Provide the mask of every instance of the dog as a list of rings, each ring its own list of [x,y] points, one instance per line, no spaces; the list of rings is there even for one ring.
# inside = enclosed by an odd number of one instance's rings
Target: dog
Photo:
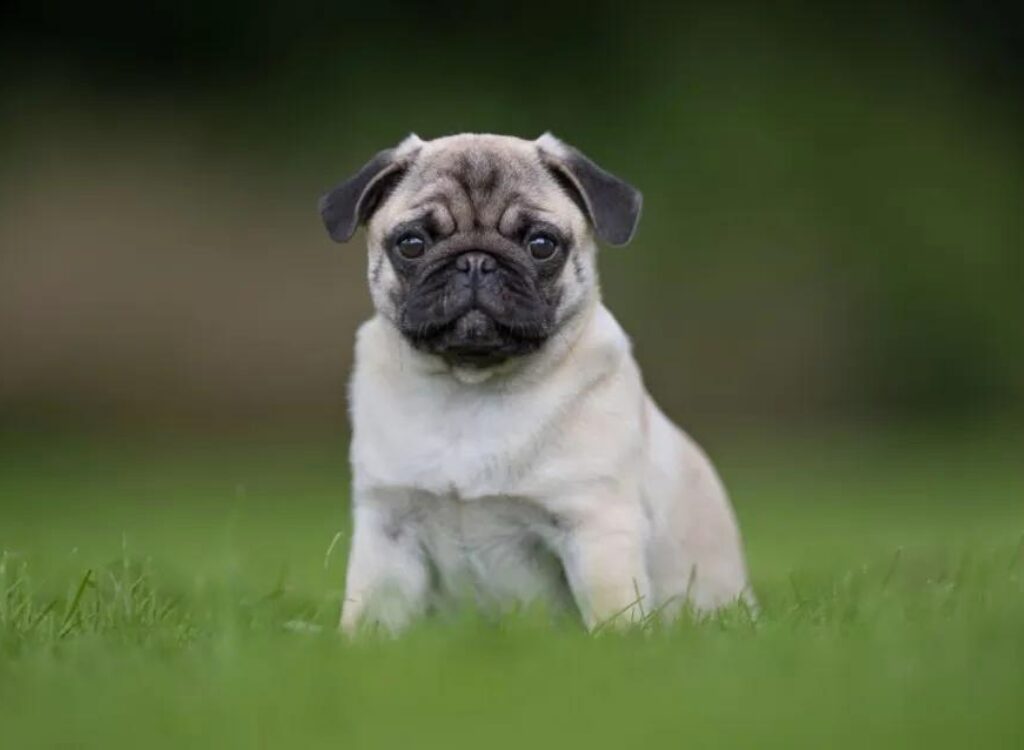
[[[631,241],[641,213],[642,194],[548,132],[534,141],[500,135],[462,134],[425,141],[414,135],[379,153],[350,178],[321,197],[320,214],[332,239],[345,243],[365,224],[368,247],[368,283],[376,314],[358,329],[350,391],[353,530],[340,628],[351,635],[368,626],[396,633],[425,614],[466,600],[495,613],[533,604],[576,613],[588,629],[674,617],[685,606],[704,612],[751,597],[737,522],[720,479],[702,450],[663,414],[646,391],[627,336],[601,300],[596,262],[598,240],[617,247]]]

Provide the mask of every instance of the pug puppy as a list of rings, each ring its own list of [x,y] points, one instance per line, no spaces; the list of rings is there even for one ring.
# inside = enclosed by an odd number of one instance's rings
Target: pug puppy
[[[487,609],[499,611],[535,602],[576,611],[588,628],[672,617],[687,603],[703,612],[749,596],[743,553],[734,514],[716,472],[700,448],[662,413],[647,393],[627,336],[601,301],[596,263],[597,241],[624,246],[634,235],[641,209],[641,193],[549,133],[534,141],[495,135],[464,134],[424,141],[413,135],[380,154],[321,199],[320,212],[331,238],[344,243],[365,223],[369,254],[368,282],[376,314],[358,329],[351,396],[354,527],[340,627],[350,634],[369,624],[395,633],[429,611],[469,597]]]

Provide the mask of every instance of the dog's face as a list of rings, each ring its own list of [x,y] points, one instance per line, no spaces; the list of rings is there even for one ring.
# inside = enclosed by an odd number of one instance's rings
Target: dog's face
[[[380,153],[357,174],[323,197],[320,210],[331,236],[340,241],[349,239],[360,222],[368,224],[369,284],[375,306],[416,348],[439,356],[459,367],[487,368],[540,349],[549,338],[598,296],[594,234],[612,244],[625,244],[632,235],[640,213],[640,194],[549,134],[535,141],[492,135],[458,135],[424,142],[412,135],[395,148]]]

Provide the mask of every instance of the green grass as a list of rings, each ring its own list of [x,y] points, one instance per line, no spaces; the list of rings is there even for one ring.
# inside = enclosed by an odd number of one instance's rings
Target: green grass
[[[589,635],[529,612],[497,623],[469,613],[449,621],[425,623],[395,642],[377,638],[350,645],[334,634],[343,576],[347,526],[344,446],[338,441],[307,445],[217,441],[178,443],[24,439],[0,441],[0,748],[63,747],[608,747],[673,746],[700,747],[1022,747],[1024,742],[1024,474],[1020,439],[1006,434],[965,438],[890,434],[722,442],[711,446],[735,498],[763,611],[755,619],[740,611],[640,633]]]

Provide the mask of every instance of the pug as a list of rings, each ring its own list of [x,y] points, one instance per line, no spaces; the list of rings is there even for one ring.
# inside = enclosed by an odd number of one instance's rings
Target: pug
[[[350,389],[353,530],[340,628],[350,634],[369,626],[396,633],[426,613],[467,601],[498,613],[533,604],[576,613],[588,629],[673,618],[685,605],[704,612],[750,596],[738,527],[721,481],[703,451],[662,413],[646,391],[628,337],[601,300],[596,260],[598,240],[617,247],[632,240],[641,211],[641,193],[550,133],[533,141],[500,135],[462,134],[425,141],[414,135],[375,156],[353,176],[321,197],[320,212],[331,238],[345,243],[365,224],[368,249],[368,283],[376,314],[358,329]]]

